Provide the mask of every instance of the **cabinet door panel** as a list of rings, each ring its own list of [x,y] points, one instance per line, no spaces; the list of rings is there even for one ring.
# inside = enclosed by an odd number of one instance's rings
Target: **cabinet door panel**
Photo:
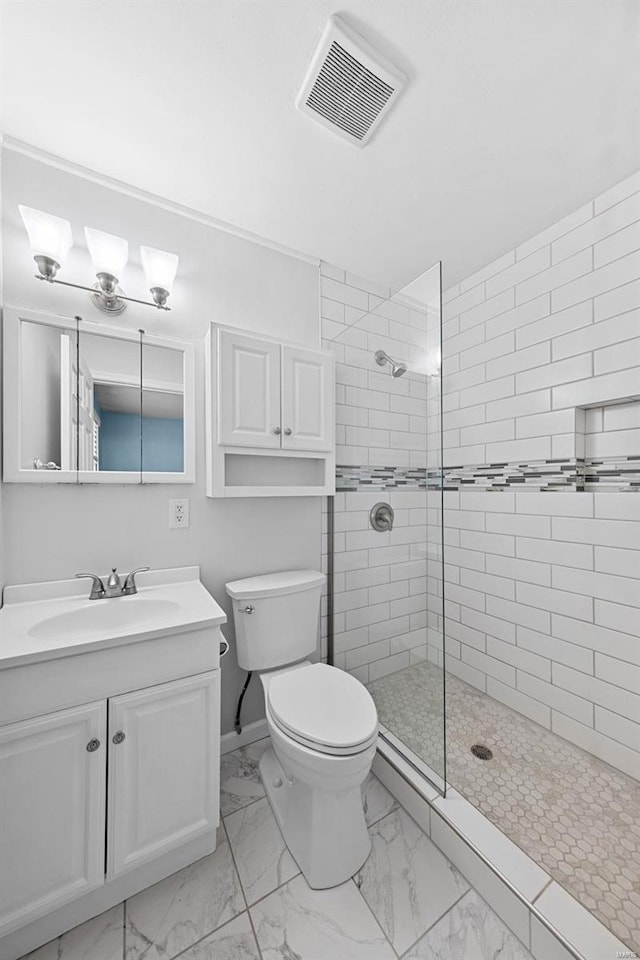
[[[280,448],[280,345],[225,331],[219,331],[219,443],[226,445],[237,445],[252,447]]]
[[[106,702],[102,701],[0,728],[0,936],[5,934],[104,884],[104,830],[106,783]],[[86,745],[93,739],[100,741],[100,747],[90,752]]]
[[[215,831],[219,820],[219,670],[113,698],[109,703],[109,768],[108,879],[137,867],[198,836]]]
[[[313,451],[330,451],[333,445],[334,371],[333,358],[328,354],[285,346],[283,350],[283,414],[282,418],[283,428],[282,446],[287,449]]]

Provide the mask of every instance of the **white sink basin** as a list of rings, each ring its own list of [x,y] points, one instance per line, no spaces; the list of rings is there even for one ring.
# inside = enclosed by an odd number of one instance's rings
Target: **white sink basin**
[[[87,639],[128,629],[134,631],[150,627],[164,619],[175,615],[180,605],[173,601],[154,597],[150,598],[136,596],[102,600],[89,601],[89,605],[47,618],[33,624],[28,631],[29,636],[44,641]]]

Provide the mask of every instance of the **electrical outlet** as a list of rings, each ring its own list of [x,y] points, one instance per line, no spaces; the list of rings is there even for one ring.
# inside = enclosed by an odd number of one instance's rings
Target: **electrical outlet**
[[[177,499],[169,501],[169,528],[184,528],[189,527],[189,499]]]

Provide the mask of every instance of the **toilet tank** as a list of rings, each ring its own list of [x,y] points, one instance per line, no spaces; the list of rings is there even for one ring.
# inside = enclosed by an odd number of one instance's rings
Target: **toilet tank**
[[[317,650],[321,591],[325,580],[324,574],[313,570],[294,570],[237,580],[226,584],[226,591],[232,599],[238,664],[247,671],[273,669],[301,660]]]

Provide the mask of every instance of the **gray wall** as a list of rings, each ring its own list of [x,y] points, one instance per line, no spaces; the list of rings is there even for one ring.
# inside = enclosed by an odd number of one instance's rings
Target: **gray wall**
[[[129,238],[131,262],[121,283],[130,296],[145,296],[142,273],[136,261],[140,242],[177,252],[181,259],[171,313],[160,315],[148,308],[131,306],[119,321],[124,325],[193,340],[197,345],[197,481],[194,486],[88,486],[5,484],[2,491],[4,532],[5,584],[70,577],[81,568],[102,571],[115,564],[122,570],[146,563],[158,567],[200,564],[203,582],[230,616],[231,610],[224,592],[225,580],[292,567],[320,567],[321,498],[220,501],[207,499],[204,494],[204,367],[202,339],[211,320],[260,331],[314,347],[320,343],[318,269],[312,264],[214,228],[71,173],[5,150],[2,163],[4,299],[5,304],[99,319],[86,294],[36,282],[26,235],[16,205],[22,203],[66,217],[72,224],[76,243],[62,276],[76,282],[89,282],[93,276],[81,229],[86,224]],[[223,662],[222,731],[231,730],[238,691],[244,678],[232,652]],[[188,530],[168,529],[168,500],[177,497],[191,498],[191,524]],[[257,683],[246,701],[246,722],[262,715],[261,692]]]

